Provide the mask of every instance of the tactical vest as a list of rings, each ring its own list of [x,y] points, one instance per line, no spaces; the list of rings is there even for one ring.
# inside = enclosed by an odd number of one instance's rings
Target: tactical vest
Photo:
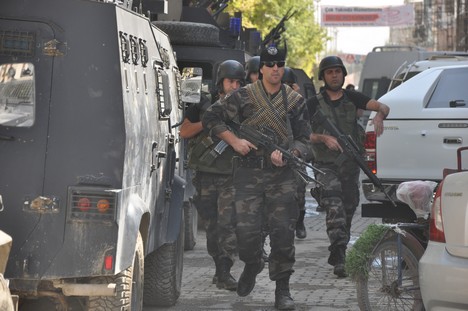
[[[232,159],[234,155],[234,150],[223,141],[219,139],[214,139],[204,130],[197,135],[189,140],[188,159],[188,167],[197,171],[220,174],[232,174]],[[200,119],[202,119],[202,112],[207,110],[202,108]],[[210,106],[211,102],[207,102]]]
[[[318,94],[317,98],[320,104],[317,108],[321,109],[323,113],[330,121],[334,123],[341,132],[345,135],[350,135],[362,151],[363,149],[362,138],[359,131],[357,121],[357,109],[344,92],[344,94],[338,106],[334,107],[326,103],[326,102],[322,94]],[[318,162],[333,163],[340,156],[341,152],[339,151],[330,150],[324,143],[313,144],[314,159]],[[323,127],[312,124],[313,132],[317,134],[324,134],[331,135]]]

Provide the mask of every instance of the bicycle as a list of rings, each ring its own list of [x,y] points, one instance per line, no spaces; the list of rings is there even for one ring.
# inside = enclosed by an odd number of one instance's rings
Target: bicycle
[[[367,244],[363,243],[367,248],[361,247],[361,254],[352,254],[355,248],[359,250],[358,239],[346,260],[354,255],[362,261],[356,261],[355,265],[362,264],[363,268],[356,271],[353,277],[357,284],[357,294],[358,304],[361,310],[371,311],[380,310],[398,310],[425,311],[419,285],[419,273],[418,268],[419,262],[425,251],[429,236],[429,214],[433,196],[438,183],[427,181],[413,181],[400,184],[396,192],[397,198],[402,202],[407,204],[415,214],[413,219],[405,219],[404,222],[388,223],[375,226],[381,226],[380,231],[375,229],[373,235],[367,229],[360,238],[368,239]],[[462,171],[462,151],[468,150],[468,146],[457,148],[457,169],[443,168],[443,178],[449,174]],[[364,237],[369,232],[370,238]]]
[[[410,206],[415,215],[414,219],[405,219],[401,222],[394,222],[384,219],[387,223],[368,228],[354,245],[347,259],[351,258],[346,270],[350,267],[353,271],[353,263],[360,267],[351,275],[356,282],[358,304],[361,310],[372,311],[378,310],[413,311],[423,311],[424,307],[419,287],[418,263],[424,252],[427,245],[429,229],[429,223],[427,215],[429,211],[433,193],[437,183],[433,182],[414,181],[401,184],[397,195],[400,200]]]
[[[416,311],[424,310],[424,308],[419,287],[418,264],[419,260],[424,253],[427,239],[423,239],[429,227],[427,220],[425,223],[400,223],[388,225],[387,231],[375,246],[368,258],[367,266],[368,274],[357,277],[357,292],[358,304],[361,310],[393,310],[397,311],[408,310]]]

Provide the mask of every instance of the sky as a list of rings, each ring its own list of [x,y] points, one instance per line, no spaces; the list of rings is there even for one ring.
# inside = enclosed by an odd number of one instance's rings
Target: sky
[[[329,36],[334,37],[336,36],[336,42],[329,43],[329,47],[334,47],[335,43],[338,51],[345,53],[365,55],[372,50],[373,47],[385,45],[385,44],[389,37],[389,27],[335,27],[333,28],[329,28]],[[351,1],[347,0],[319,0],[318,12],[320,15],[320,5],[327,5],[352,6],[363,7],[367,7],[400,5],[404,4],[404,0],[355,0]]]

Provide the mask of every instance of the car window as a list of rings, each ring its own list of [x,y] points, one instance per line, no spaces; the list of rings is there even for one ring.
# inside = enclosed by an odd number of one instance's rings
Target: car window
[[[365,79],[363,83],[363,87],[362,92],[363,93],[371,98],[377,99],[386,93],[390,84],[390,79],[386,78],[387,77],[383,77],[379,79]]]
[[[34,65],[31,63],[9,63],[0,65],[0,125],[16,127],[32,127],[35,117],[35,86]]]
[[[401,83],[406,81],[410,79],[420,73],[422,71],[410,71],[412,72],[403,73],[399,75],[394,79],[392,81],[389,87],[389,91],[395,88],[400,85],[401,85]]]
[[[466,82],[468,79],[468,68],[457,68],[453,69],[448,69],[443,71],[440,77],[434,92],[431,97],[426,108],[446,108],[450,107],[463,108],[467,108],[466,103],[468,100],[468,89],[466,86]]]

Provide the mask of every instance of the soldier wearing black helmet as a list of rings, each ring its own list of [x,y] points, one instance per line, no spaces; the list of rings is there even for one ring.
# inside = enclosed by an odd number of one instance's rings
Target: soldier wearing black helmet
[[[247,61],[245,65],[245,80],[247,84],[252,83],[257,81],[259,77],[260,57],[261,56],[254,56]]]
[[[194,172],[193,182],[196,192],[193,200],[199,214],[205,223],[208,253],[214,259],[216,270],[212,281],[219,288],[230,290],[237,290],[237,282],[230,272],[237,250],[237,243],[235,231],[235,215],[233,207],[232,160],[235,151],[228,146],[219,156],[217,152],[211,152],[216,148],[220,148],[222,141],[211,138],[207,131],[203,130],[201,119],[205,111],[212,103],[206,96],[202,96],[200,104],[192,104],[187,110],[180,131],[180,137],[189,138],[189,144],[188,165]],[[226,60],[219,65],[216,78],[216,90],[221,99],[244,84],[244,69],[241,63],[234,60]]]
[[[347,245],[350,238],[351,223],[355,210],[359,203],[359,178],[360,170],[358,165],[351,158],[341,161],[342,157],[338,160],[342,150],[336,138],[327,133],[324,128],[311,122],[313,133],[311,137],[313,149],[315,166],[326,173],[316,177],[324,185],[320,195],[320,203],[326,210],[326,224],[328,237],[330,242],[328,263],[334,267],[333,273],[339,277],[346,277],[346,272],[344,267]],[[344,135],[350,135],[360,148],[364,152],[363,139],[363,129],[357,122],[358,109],[372,110],[378,112],[373,120],[376,133],[379,137],[383,132],[383,121],[389,113],[389,107],[357,91],[342,89],[347,71],[341,59],[335,55],[323,58],[319,65],[319,79],[325,83],[321,92],[307,101],[310,117],[319,109]]]
[[[297,77],[293,70],[289,67],[286,66],[284,70],[284,74],[282,79],[282,83],[289,85],[291,88],[297,92],[299,92],[300,88],[298,84],[297,83]]]

